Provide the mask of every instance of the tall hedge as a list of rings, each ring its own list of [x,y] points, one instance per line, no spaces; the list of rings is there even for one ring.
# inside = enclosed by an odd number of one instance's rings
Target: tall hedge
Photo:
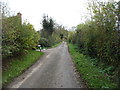
[[[80,24],[78,25],[76,30],[71,39],[73,42],[73,43],[77,44],[78,48],[86,54],[92,57],[97,58],[101,61],[106,63],[107,64],[116,66],[120,65],[120,30],[119,32],[117,24],[118,18],[118,7],[117,3],[112,3],[108,2],[102,3],[104,2],[101,2],[94,4],[89,7],[90,9],[91,7],[94,14],[91,19],[91,20],[84,22],[86,23]]]
[[[26,50],[30,49],[34,47],[38,44],[38,40],[40,39],[39,35],[35,30],[31,24],[29,23],[24,22],[23,25],[21,21],[22,17],[18,14],[17,16],[13,16],[7,17],[7,16],[3,18],[2,19],[2,52],[3,58],[10,57],[8,56],[13,56],[17,54],[19,54]]]

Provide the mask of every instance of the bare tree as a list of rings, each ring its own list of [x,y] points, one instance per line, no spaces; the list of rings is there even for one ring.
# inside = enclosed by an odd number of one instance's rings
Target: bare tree
[[[3,2],[0,1],[0,13],[2,16],[2,18],[4,18],[10,15],[10,8],[9,8],[7,3]]]

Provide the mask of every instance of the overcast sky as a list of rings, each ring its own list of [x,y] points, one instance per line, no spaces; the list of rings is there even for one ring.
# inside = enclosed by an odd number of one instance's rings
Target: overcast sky
[[[41,26],[40,24],[43,14],[48,14],[48,16],[50,16],[55,20],[56,20],[57,23],[65,26],[68,28],[70,28],[77,25],[85,20],[85,17],[87,13],[87,10],[86,9],[88,0],[1,0],[7,2],[9,7],[10,7],[11,10],[15,12],[15,13],[20,12],[22,15],[23,20],[27,19],[31,24],[33,24],[35,29],[38,30],[42,27]]]

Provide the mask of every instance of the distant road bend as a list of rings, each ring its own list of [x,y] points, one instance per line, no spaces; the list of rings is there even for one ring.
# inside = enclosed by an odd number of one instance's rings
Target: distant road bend
[[[62,44],[55,48],[50,49],[42,51],[45,52],[45,55],[42,57],[32,66],[27,70],[20,76],[14,79],[12,83],[7,86],[9,88],[84,88],[85,86],[81,80],[79,78],[78,80],[78,75],[76,73],[74,69],[74,65],[71,58],[69,53],[68,51],[68,47],[66,42],[63,42]]]

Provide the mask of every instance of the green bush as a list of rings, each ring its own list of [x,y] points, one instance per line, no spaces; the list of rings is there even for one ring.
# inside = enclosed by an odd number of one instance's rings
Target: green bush
[[[118,14],[116,13],[119,13],[118,8],[118,6],[116,2],[98,2],[91,4],[89,8],[87,9],[92,10],[94,15],[92,16],[91,20],[87,20],[85,23],[81,24],[79,24],[76,28],[76,30],[72,34],[72,36],[70,31],[69,35],[70,33],[71,37],[69,37],[69,41],[77,45],[79,51],[86,55],[88,55],[93,58],[98,58],[93,60],[96,63],[92,63],[96,65],[96,66],[102,63],[109,67],[107,69],[106,66],[104,72],[105,72],[109,75],[113,75],[115,81],[115,77],[118,77],[118,83],[120,83],[120,77],[119,79],[120,69],[120,32],[118,29],[117,24],[116,26],[118,19]],[[112,72],[112,67],[116,68],[113,71],[118,73],[119,74],[113,73]],[[120,86],[120,84],[117,85]]]
[[[45,38],[40,38],[39,43],[42,47],[49,47],[50,45],[49,46],[49,41]]]
[[[3,24],[3,28],[2,43],[2,52],[3,58],[6,58],[10,56],[13,56],[22,52],[25,50],[31,49],[37,45],[38,43],[38,41],[40,37],[38,33],[34,30],[33,26],[29,23],[24,22],[23,25],[20,21],[21,17],[17,16],[10,16],[12,17],[7,17],[2,20]]]
[[[120,54],[120,41],[119,32],[115,29],[117,28],[116,26],[117,16],[116,12],[118,12],[118,10],[116,6],[116,3],[109,3],[105,2],[107,3],[102,3],[94,4],[89,8],[92,8],[94,15],[92,18],[92,20],[87,21],[83,24],[79,24],[77,27],[76,31],[71,35],[71,33],[68,33],[73,37],[69,37],[70,41],[69,39],[70,42],[73,41],[72,43],[77,45],[79,50],[80,51],[81,51],[85,54],[91,56],[93,58],[98,58],[100,61],[105,63],[111,65],[111,64],[116,67],[117,66],[120,64],[119,62]]]

